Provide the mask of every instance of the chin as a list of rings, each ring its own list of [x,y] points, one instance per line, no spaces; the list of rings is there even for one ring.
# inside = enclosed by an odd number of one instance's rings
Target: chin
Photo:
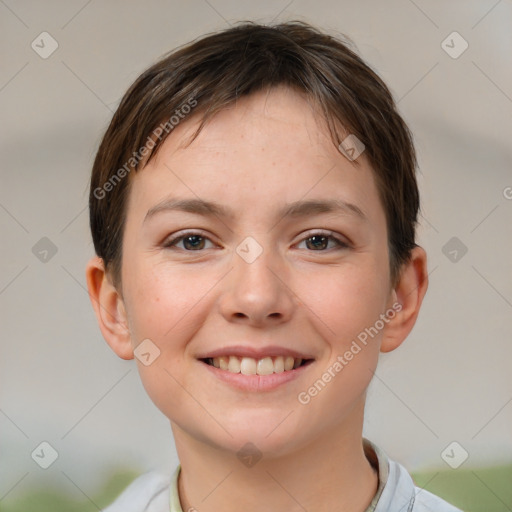
[[[304,430],[299,430],[292,417],[294,413],[287,412],[282,408],[278,408],[271,417],[265,409],[258,409],[240,414],[226,427],[232,437],[224,436],[220,443],[223,448],[239,455],[245,451],[253,449],[259,452],[267,458],[283,456],[292,452],[301,442],[306,442],[304,436],[308,433]],[[267,418],[264,417],[267,412]]]

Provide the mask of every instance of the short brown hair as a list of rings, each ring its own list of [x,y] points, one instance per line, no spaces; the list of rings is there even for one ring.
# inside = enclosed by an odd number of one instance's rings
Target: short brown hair
[[[333,142],[338,146],[341,142],[337,127],[339,123],[365,145],[365,153],[372,167],[387,220],[391,280],[396,282],[402,264],[408,260],[415,245],[415,230],[419,206],[419,194],[415,174],[417,161],[411,133],[399,114],[389,89],[374,71],[351,49],[347,38],[333,37],[303,22],[290,22],[272,25],[245,22],[234,27],[205,36],[170,53],[140,75],[125,94],[103,137],[93,165],[89,198],[90,224],[96,254],[102,258],[116,285],[120,287],[123,231],[131,180],[124,178],[128,172],[142,168],[148,163],[171,131],[168,121],[185,105],[197,105],[195,112],[203,115],[196,136],[209,118],[241,97],[266,88],[284,85],[302,92],[319,107],[329,128]],[[142,148],[147,157],[139,159]]]

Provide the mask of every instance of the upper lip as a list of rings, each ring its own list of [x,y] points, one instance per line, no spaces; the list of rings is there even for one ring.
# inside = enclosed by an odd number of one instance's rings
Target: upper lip
[[[300,352],[295,350],[273,345],[263,346],[265,347],[255,348],[251,346],[236,345],[234,346],[224,347],[203,353],[197,356],[197,359],[204,359],[225,356],[229,356],[248,357],[256,359],[261,359],[265,357],[290,356],[299,359],[315,359],[312,355]]]

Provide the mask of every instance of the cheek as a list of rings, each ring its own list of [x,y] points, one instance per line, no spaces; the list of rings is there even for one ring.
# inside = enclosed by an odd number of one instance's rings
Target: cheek
[[[384,312],[388,297],[388,284],[386,280],[386,273],[376,264],[366,265],[352,265],[335,269],[331,268],[327,272],[323,271],[313,274],[305,272],[297,282],[298,295],[311,312],[319,319],[319,323],[333,350],[344,351],[346,346],[363,331],[374,324]]]
[[[130,328],[133,342],[135,346],[143,340],[149,339],[156,345],[158,355],[149,366],[137,360],[138,371],[143,385],[148,395],[157,407],[168,417],[172,417],[174,411],[179,410],[187,396],[180,385],[187,385],[187,374],[193,374],[187,355],[187,345],[201,325],[201,321],[196,317],[201,309],[198,302],[211,286],[206,276],[199,277],[181,268],[162,265],[142,265],[138,266],[134,265],[127,269],[130,303]]]
[[[174,342],[180,339],[180,333],[190,325],[190,320],[193,316],[199,300],[211,286],[208,278],[203,274],[200,279],[197,272],[193,273],[186,269],[161,265],[145,265],[139,269],[135,268],[130,273],[130,288],[129,292],[131,299],[130,305],[132,322],[132,334],[139,338],[151,338],[163,349],[170,345],[177,348]]]
[[[317,372],[298,397],[299,403],[310,411],[312,416],[318,415],[324,418],[324,426],[335,425],[357,405],[362,403],[363,396],[372,378],[378,361],[380,345],[381,331],[370,330],[385,311],[387,294],[387,283],[377,268],[368,266],[363,268],[352,268],[331,273],[323,278],[305,280],[310,282],[316,282],[317,286],[309,289],[307,305],[321,321],[317,322],[321,329],[328,346],[328,352],[318,368]]]

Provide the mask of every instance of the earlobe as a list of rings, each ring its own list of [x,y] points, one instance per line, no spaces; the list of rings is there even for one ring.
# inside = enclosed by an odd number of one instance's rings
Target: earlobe
[[[86,267],[86,280],[90,299],[97,318],[100,329],[104,338],[115,353],[123,359],[133,359],[133,349],[128,325],[126,312],[123,300],[120,294],[112,283],[108,274],[105,270],[103,260],[98,257],[94,257],[88,263]]]
[[[406,338],[412,329],[417,319],[422,302],[428,287],[427,258],[424,249],[420,247],[416,247],[412,250],[410,260],[402,266],[400,277],[391,295],[392,302],[400,305],[400,309],[387,325],[383,335],[380,352],[389,352],[397,348]]]

